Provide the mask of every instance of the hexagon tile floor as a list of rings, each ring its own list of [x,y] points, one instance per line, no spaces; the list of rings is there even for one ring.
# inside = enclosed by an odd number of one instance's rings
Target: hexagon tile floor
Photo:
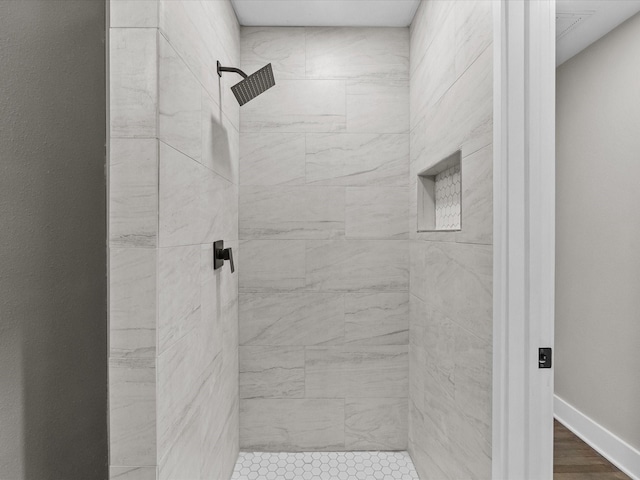
[[[419,480],[408,452],[319,452],[285,453],[242,452],[241,451],[231,480]]]

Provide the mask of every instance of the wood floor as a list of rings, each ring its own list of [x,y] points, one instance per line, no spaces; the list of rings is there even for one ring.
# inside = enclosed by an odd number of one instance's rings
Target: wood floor
[[[620,471],[608,461],[576,436],[559,422],[554,421],[554,480],[630,480],[628,476]]]

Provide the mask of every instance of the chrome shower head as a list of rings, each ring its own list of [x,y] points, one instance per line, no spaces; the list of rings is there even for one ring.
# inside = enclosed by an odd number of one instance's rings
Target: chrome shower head
[[[223,67],[222,67],[219,61],[217,64],[218,75],[222,77],[222,72],[234,72],[244,77],[244,79],[230,88],[235,96],[240,106],[242,106],[275,85],[275,81],[271,64],[269,64],[249,76],[239,69],[230,67]]]

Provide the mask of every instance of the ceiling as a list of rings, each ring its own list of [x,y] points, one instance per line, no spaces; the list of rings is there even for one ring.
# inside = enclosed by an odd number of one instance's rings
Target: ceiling
[[[231,0],[240,24],[246,26],[367,26],[390,27],[406,27],[410,25],[421,0]]]
[[[560,65],[605,35],[633,15],[640,11],[640,0],[557,0],[556,9],[556,65]]]

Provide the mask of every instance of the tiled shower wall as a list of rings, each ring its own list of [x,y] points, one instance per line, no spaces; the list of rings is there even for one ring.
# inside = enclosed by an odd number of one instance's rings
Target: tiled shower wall
[[[409,277],[409,30],[405,28],[243,28],[241,32],[241,65],[249,73],[272,61],[277,85],[245,106],[241,113],[240,206],[240,231],[242,262],[240,270],[240,445],[245,449],[298,451],[303,450],[406,449],[407,436]]]
[[[212,242],[221,239],[237,251],[239,124],[239,108],[229,89],[236,78],[217,78],[216,60],[232,65],[239,64],[239,27],[229,1],[111,1],[110,54],[110,369],[110,478],[133,480],[168,479],[221,479],[230,477],[238,453],[237,273],[232,275],[228,266],[213,272]]]
[[[411,28],[411,210],[410,391],[409,450],[421,478],[456,479],[489,479],[491,473],[492,268],[492,23],[491,0],[468,1],[422,1]],[[461,149],[461,171],[462,193],[461,232],[416,233],[417,193],[416,177],[420,172]]]

